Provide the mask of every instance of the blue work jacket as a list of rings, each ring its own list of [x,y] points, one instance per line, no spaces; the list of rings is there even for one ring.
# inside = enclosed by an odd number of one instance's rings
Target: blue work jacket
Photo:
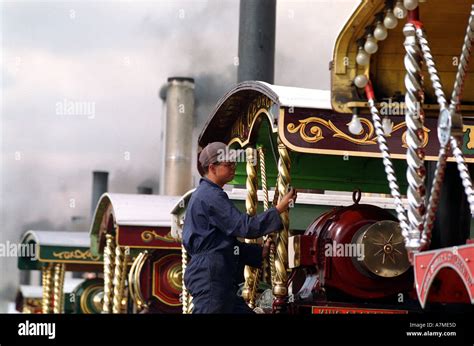
[[[201,178],[199,186],[192,195],[186,211],[183,232],[183,244],[190,257],[184,276],[185,284],[193,298],[194,313],[228,313],[251,312],[243,302],[242,298],[237,296],[238,284],[242,280],[244,266],[260,267],[262,259],[262,247],[255,244],[246,244],[238,241],[236,237],[247,238],[257,238],[269,233],[281,230],[283,226],[278,211],[273,207],[262,213],[252,217],[239,211],[230,200],[221,187],[206,178]]]

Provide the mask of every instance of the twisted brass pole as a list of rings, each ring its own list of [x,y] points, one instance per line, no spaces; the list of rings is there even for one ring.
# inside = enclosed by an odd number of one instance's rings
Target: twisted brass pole
[[[122,312],[122,301],[124,292],[123,287],[124,280],[125,274],[125,258],[124,249],[118,245],[116,245],[115,250],[115,264],[114,268],[113,289],[113,304],[112,311],[114,314],[118,314]]]
[[[288,246],[289,224],[289,212],[286,211],[280,214],[283,225],[283,229],[279,232],[276,243],[276,251],[275,266],[276,270],[275,275],[275,284],[273,287],[273,292],[278,304],[282,306],[288,294],[287,285],[288,251],[287,250]],[[278,137],[278,150],[279,154],[278,169],[278,189],[279,201],[286,195],[288,187],[291,183],[290,170],[291,164],[288,151],[285,145],[281,141]]]
[[[193,308],[194,307],[193,302],[193,298],[187,289],[184,282],[184,275],[187,267],[188,261],[188,255],[183,245],[182,247],[182,288],[183,296],[182,294],[183,308],[183,314],[192,314]]]
[[[262,146],[259,146],[257,150],[259,158],[260,168],[261,180],[263,196],[263,202],[265,212],[268,209],[269,205],[268,188],[267,184],[266,171],[265,157],[264,150]]]
[[[256,215],[257,211],[257,193],[258,185],[257,168],[255,163],[257,159],[254,148],[250,147],[246,149],[246,157],[247,161],[246,166],[247,175],[246,186],[247,192],[246,203],[246,208],[247,214],[251,216]],[[245,282],[244,288],[242,293],[243,297],[248,304],[250,308],[255,308],[255,303],[256,289],[259,278],[259,269],[248,266],[245,266],[244,272]],[[256,239],[246,239],[245,243],[256,243]]]
[[[126,283],[128,275],[128,264],[130,260],[130,248],[125,246],[125,250],[123,262],[123,272],[120,284],[120,289],[122,293],[121,308],[122,312],[127,310],[129,294],[128,295],[128,291],[126,288]]]
[[[114,262],[115,252],[115,248],[114,237],[110,234],[106,234],[106,244],[104,250],[104,294],[103,309],[103,313],[112,313],[113,289]]]
[[[188,259],[187,252],[184,246],[182,244],[181,248],[182,260],[182,298],[181,296],[183,306],[182,307],[182,313],[185,314],[189,314],[190,312],[190,299],[193,299],[192,298],[187,289],[185,285],[184,278],[188,262]]]
[[[64,296],[63,292],[64,290],[64,286],[65,264],[54,264],[53,271],[54,269],[53,288],[54,286],[53,293],[53,313],[58,314],[63,313],[64,300]]]
[[[51,310],[52,304],[52,293],[53,283],[52,264],[48,264],[42,267],[42,284],[43,288],[42,303],[42,313],[47,314],[51,313],[52,309]]]
[[[267,181],[266,172],[265,155],[264,150],[261,145],[257,150],[259,155],[260,169],[261,180],[263,196],[264,211],[268,210],[269,206],[269,201]],[[270,270],[270,282],[273,287],[275,280],[275,254],[273,250],[270,250],[269,259],[264,259],[264,264],[267,264]],[[272,239],[272,235],[267,235],[264,239],[265,242],[268,239]],[[266,271],[264,268],[264,274]]]

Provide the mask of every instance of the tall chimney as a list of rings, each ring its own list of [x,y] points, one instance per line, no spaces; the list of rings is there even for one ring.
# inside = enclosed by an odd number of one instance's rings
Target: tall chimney
[[[147,186],[143,186],[141,185],[137,187],[137,194],[146,194],[150,195],[153,194],[153,188]]]
[[[92,189],[91,212],[91,217],[93,217],[93,215],[97,206],[97,204],[102,194],[108,191],[108,174],[110,173],[103,171],[93,171],[93,182]]]
[[[238,54],[239,58],[238,73],[238,82],[253,80],[263,81],[272,84],[274,83],[274,66],[275,44],[276,10],[276,0],[240,0],[240,7],[239,31]]]
[[[162,88],[161,96],[166,98],[166,110],[164,139],[165,143],[163,156],[164,158],[162,174],[160,184],[160,194],[169,195],[182,195],[187,191],[192,188],[192,146],[194,102],[194,79],[181,77],[170,77],[165,89]]]

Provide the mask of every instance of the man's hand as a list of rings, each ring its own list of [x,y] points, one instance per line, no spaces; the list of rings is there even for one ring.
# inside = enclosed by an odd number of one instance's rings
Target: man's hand
[[[262,258],[265,259],[269,256],[270,252],[271,251],[275,252],[275,245],[272,239],[269,236],[265,242],[263,246],[262,254]]]
[[[284,196],[283,197],[277,205],[276,208],[280,214],[288,209],[290,203],[294,203],[296,201],[297,195],[296,191],[294,188],[290,188],[292,189]]]

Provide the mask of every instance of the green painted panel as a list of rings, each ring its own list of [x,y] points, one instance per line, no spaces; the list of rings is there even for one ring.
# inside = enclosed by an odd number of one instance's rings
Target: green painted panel
[[[102,255],[96,256],[92,254],[89,248],[75,247],[53,246],[42,246],[40,250],[40,260],[45,261],[52,261],[68,263],[69,262],[74,263],[78,263],[82,262],[86,263],[97,262],[102,262],[103,260]]]
[[[42,263],[30,257],[18,257],[18,269],[23,270],[40,270],[42,266]]]
[[[291,184],[298,189],[348,191],[352,191],[359,188],[362,192],[390,194],[389,188],[382,160],[378,158],[363,157],[322,155],[298,153],[290,151],[291,165]],[[268,188],[274,188],[276,184],[277,170],[277,165],[275,156],[278,157],[278,153],[273,154],[270,143],[273,142],[276,151],[276,134],[270,134],[268,121],[264,120],[256,138],[257,145],[262,145],[265,149],[265,157]],[[292,229],[304,230],[316,217],[333,208],[329,206],[320,206],[298,205],[290,213],[290,224]],[[407,187],[406,174],[407,166],[405,160],[392,160],[402,196],[406,194]],[[245,163],[241,162],[237,166],[235,178],[230,184],[244,188],[247,179]],[[240,210],[245,211],[245,203],[241,201],[234,201]],[[471,226],[471,238],[474,238],[474,219]],[[471,176],[474,176],[474,165],[469,165]],[[261,183],[259,168],[259,189]],[[465,142],[469,139],[465,133]]]
[[[309,205],[297,204],[290,212],[290,229],[296,231],[303,231],[318,217],[324,213],[334,208],[335,207],[330,206],[316,205]],[[245,212],[245,201],[239,200],[234,200],[233,202],[240,211]],[[259,213],[263,212],[263,203],[260,202],[258,206],[257,212]]]
[[[298,189],[352,191],[359,188],[364,192],[377,193],[390,193],[383,164],[381,159],[366,157],[321,155],[290,152],[292,185]],[[257,145],[262,145],[266,152],[265,157],[268,186],[274,187],[277,174],[277,165],[270,144],[268,122],[264,121],[258,133]],[[404,195],[407,187],[406,176],[406,162],[402,160],[393,160],[401,190]],[[230,183],[239,186],[245,186],[246,176],[245,163],[241,162],[237,166],[235,179]],[[276,134],[272,134],[273,143],[277,143]]]

